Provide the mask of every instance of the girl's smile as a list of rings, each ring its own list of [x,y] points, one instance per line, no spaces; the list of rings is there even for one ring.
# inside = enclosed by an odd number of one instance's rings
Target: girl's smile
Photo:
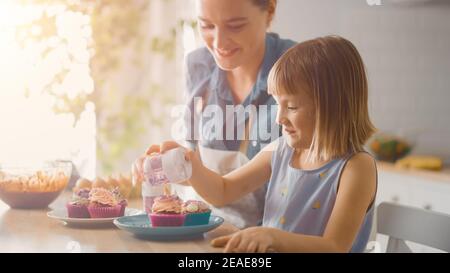
[[[281,125],[283,129],[283,134],[285,137],[289,146],[298,149],[309,149],[312,141],[314,131],[315,119],[314,108],[312,100],[307,93],[303,91],[299,91],[298,95],[292,95],[281,92],[276,95],[272,95],[278,104],[277,117],[277,123]]]
[[[291,136],[295,134],[296,131],[292,129],[284,127],[284,131],[289,135]]]

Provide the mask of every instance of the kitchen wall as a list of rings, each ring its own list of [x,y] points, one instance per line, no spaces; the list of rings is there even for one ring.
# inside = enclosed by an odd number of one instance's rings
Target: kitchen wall
[[[277,15],[271,31],[278,32],[281,36],[301,41],[328,34],[338,34],[352,41],[357,47],[362,55],[368,70],[370,89],[370,110],[372,119],[379,130],[414,136],[417,144],[414,153],[423,153],[439,155],[450,161],[450,1],[430,0],[424,4],[394,4],[395,0],[381,0],[381,6],[369,6],[365,0],[279,0]]]

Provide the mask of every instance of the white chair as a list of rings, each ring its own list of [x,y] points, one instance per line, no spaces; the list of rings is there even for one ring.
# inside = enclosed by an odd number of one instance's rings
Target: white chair
[[[445,251],[450,253],[450,215],[442,213],[391,203],[383,202],[377,208],[377,233],[389,236],[386,252],[390,253],[395,252],[412,252],[410,248],[406,245],[405,241],[410,241]]]

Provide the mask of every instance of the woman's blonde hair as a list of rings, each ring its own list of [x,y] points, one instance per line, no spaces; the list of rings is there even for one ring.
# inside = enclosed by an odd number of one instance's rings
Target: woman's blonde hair
[[[273,11],[270,9],[275,9],[277,2],[277,0],[252,0],[252,1],[255,5],[260,7],[263,10]]]
[[[342,156],[349,152],[354,153],[363,150],[363,146],[370,136],[374,133],[375,129],[369,117],[368,108],[368,86],[366,74],[362,59],[356,48],[350,41],[338,36],[326,36],[301,43],[288,50],[275,64],[270,71],[268,79],[268,92],[275,95],[283,93],[294,95],[303,90],[312,98],[315,110],[315,129],[308,157],[311,162],[326,160]]]
[[[268,21],[268,25],[270,26],[272,22],[275,15],[276,8],[277,4],[277,0],[251,0],[253,3],[255,5],[261,9],[263,11],[267,11],[269,16]]]

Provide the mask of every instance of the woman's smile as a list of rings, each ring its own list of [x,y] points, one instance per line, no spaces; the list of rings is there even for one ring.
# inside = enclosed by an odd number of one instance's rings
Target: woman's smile
[[[218,56],[222,58],[227,58],[232,56],[237,52],[239,51],[239,48],[236,48],[228,50],[216,48],[215,51]]]

